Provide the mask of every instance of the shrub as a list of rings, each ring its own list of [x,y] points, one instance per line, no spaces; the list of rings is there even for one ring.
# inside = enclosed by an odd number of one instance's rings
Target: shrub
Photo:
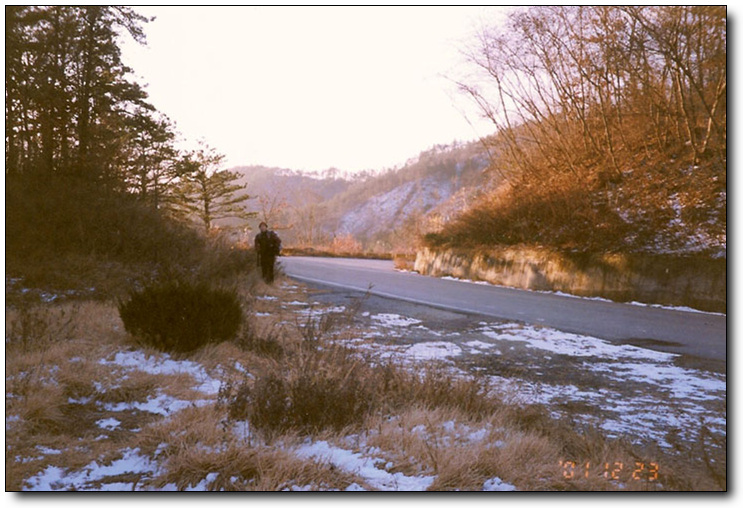
[[[247,379],[226,389],[221,397],[225,402],[231,419],[247,419],[252,427],[269,436],[290,430],[311,434],[327,430],[337,431],[362,425],[369,415],[381,411],[394,411],[412,405],[434,409],[443,408],[458,409],[477,418],[490,416],[500,406],[500,402],[488,395],[482,382],[476,379],[456,378],[440,367],[430,367],[421,372],[409,372],[404,367],[391,363],[371,366],[343,346],[323,344],[310,349],[303,340],[294,356],[288,351],[269,369],[252,380]]]
[[[306,368],[294,379],[290,380],[291,414],[293,426],[306,431],[317,431],[328,428],[338,431],[347,426],[359,425],[364,421],[379,394],[375,392],[376,384],[371,372],[365,372],[366,369],[356,368],[356,364],[346,361],[338,368]]]
[[[128,301],[119,301],[119,312],[127,332],[143,340],[149,345],[164,351],[177,352],[189,352],[197,349],[205,344],[230,340],[236,336],[242,321],[242,311],[236,291],[209,288],[205,283],[177,282],[170,282],[146,287],[140,291],[132,292]]]
[[[219,281],[227,281],[234,280],[237,274],[250,272],[256,266],[255,253],[245,245],[235,244],[225,236],[210,238],[207,243],[207,247],[204,252],[198,259],[198,263],[195,268],[200,280]]]
[[[247,419],[253,428],[263,432],[268,436],[290,430],[311,434],[325,430],[336,430],[361,425],[375,405],[380,395],[379,379],[373,375],[375,371],[341,347],[309,350],[301,346],[305,350],[299,357],[289,358],[285,357],[271,369],[260,375],[253,381],[245,380],[224,390],[220,398],[225,401],[230,417],[234,419]]]
[[[158,273],[176,274],[179,279],[195,275],[196,280],[227,281],[254,271],[255,261],[251,250],[233,245],[226,237],[206,238],[186,225],[173,219],[140,196],[120,192],[77,178],[53,175],[39,179],[32,176],[15,175],[6,179],[6,271],[17,279],[22,279],[24,288],[40,289],[49,292],[76,291],[75,296],[92,296],[103,299],[127,296],[127,292],[137,280],[150,280]],[[36,291],[21,295],[19,291],[11,291],[12,301],[37,295]]]
[[[293,426],[291,421],[287,380],[275,372],[270,372],[266,375],[258,379],[252,391],[243,386],[243,390],[238,393],[237,402],[244,399],[248,402],[244,407],[251,424],[258,429],[270,431],[275,430],[283,430]]]
[[[198,259],[205,249],[204,242],[194,231],[164,217],[162,213],[133,196],[106,190],[96,184],[69,178],[51,176],[41,181],[25,178],[12,178],[8,180],[7,198],[8,228],[6,233],[7,255],[23,266],[30,258],[47,257],[62,257],[72,254],[83,256],[94,255],[105,260],[114,260],[126,263],[170,262],[174,259],[184,263]]]
[[[345,365],[340,369],[305,369],[296,376],[284,380],[286,389],[274,392],[276,379],[257,384],[256,389],[257,401],[269,404],[260,404],[255,407],[252,416],[253,424],[275,423],[270,420],[274,407],[269,400],[276,400],[276,394],[285,394],[286,407],[284,413],[284,420],[279,427],[291,428],[310,433],[327,429],[340,430],[347,426],[360,425],[364,420],[376,395],[372,392],[373,384],[364,379],[363,369],[356,370],[351,366]]]

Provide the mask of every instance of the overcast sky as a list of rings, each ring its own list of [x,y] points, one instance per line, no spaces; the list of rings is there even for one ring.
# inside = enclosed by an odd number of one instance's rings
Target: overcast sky
[[[226,166],[257,164],[303,170],[323,170],[333,166],[344,171],[389,168],[436,144],[477,139],[491,130],[471,110],[466,118],[462,111],[470,107],[446,77],[452,75],[461,59],[457,51],[482,20],[500,17],[501,8],[471,7],[179,7],[139,7],[134,10],[158,18],[146,25],[147,48],[126,41],[122,47],[124,62],[135,70],[134,78],[146,85],[152,104],[175,121],[184,138],[192,142],[201,139],[227,157]]]

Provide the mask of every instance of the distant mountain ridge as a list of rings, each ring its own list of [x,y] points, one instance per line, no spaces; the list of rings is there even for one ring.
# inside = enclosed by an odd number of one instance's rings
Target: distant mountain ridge
[[[350,236],[368,251],[408,250],[417,236],[426,229],[428,224],[451,214],[469,200],[462,197],[478,194],[484,189],[494,186],[492,175],[486,176],[484,172],[490,161],[479,142],[435,146],[410,159],[401,167],[378,172],[369,171],[349,177],[332,168],[322,172],[309,174],[289,169],[260,166],[244,166],[230,169],[239,173],[248,193],[256,198],[248,202],[249,208],[259,214],[256,222],[266,220],[282,232],[287,244],[308,246],[328,244],[340,236]]]

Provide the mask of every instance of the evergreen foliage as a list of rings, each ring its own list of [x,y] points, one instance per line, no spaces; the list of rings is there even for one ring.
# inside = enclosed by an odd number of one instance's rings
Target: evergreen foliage
[[[223,158],[210,149],[186,153],[176,149],[175,124],[148,102],[148,95],[140,85],[130,80],[131,69],[123,63],[118,44],[121,36],[127,34],[140,44],[145,42],[143,27],[149,20],[128,7],[108,6],[6,6],[6,123],[6,179],[24,180],[24,185],[36,186],[39,192],[53,193],[51,182],[64,182],[65,189],[78,184],[80,191],[98,196],[84,201],[105,200],[115,194],[132,196],[158,213],[177,211],[179,216],[199,221],[209,233],[213,221],[226,216],[249,217],[239,204],[246,196],[237,196],[234,174],[218,170]]]
[[[181,353],[191,352],[207,344],[225,341],[235,338],[242,321],[242,311],[236,291],[210,288],[206,283],[196,283],[179,281],[151,285],[139,291],[132,292],[127,300],[119,302],[119,312],[127,332],[139,338],[149,345],[163,351]]]
[[[118,43],[125,34],[144,44],[143,25],[149,20],[128,7],[106,6],[6,6],[6,269],[30,286],[53,289],[86,289],[102,296],[119,296],[140,279],[150,279],[154,273],[193,274],[220,278],[250,269],[245,250],[229,249],[210,235],[210,240],[171,219],[175,208],[190,220],[210,221],[234,210],[232,175],[217,171],[222,157],[216,154],[186,153],[176,149],[175,125],[151,105],[143,88],[129,79],[130,69],[122,61]],[[189,182],[197,182],[200,175],[207,175],[208,213],[203,215],[179,201],[178,190]]]
[[[224,157],[208,147],[203,147],[189,155],[193,170],[184,173],[176,188],[173,198],[170,203],[176,216],[192,220],[204,229],[205,234],[209,234],[217,221],[221,219],[234,218],[245,220],[250,219],[258,214],[246,210],[246,201],[251,197],[240,193],[247,185],[236,183],[240,176],[235,172],[219,169]]]
[[[140,86],[127,80],[126,75],[132,70],[122,63],[117,42],[120,30],[126,30],[136,41],[145,42],[141,25],[148,20],[127,7],[95,6],[6,6],[6,174],[35,172],[45,175],[53,173],[71,174],[112,187],[120,185],[120,172],[126,164],[131,146],[127,141],[136,128],[136,119],[152,115],[154,109],[146,100],[146,94]]]

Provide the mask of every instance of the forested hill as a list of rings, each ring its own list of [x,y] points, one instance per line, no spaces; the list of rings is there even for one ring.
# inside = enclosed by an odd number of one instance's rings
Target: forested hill
[[[413,250],[420,245],[438,248],[481,249],[506,245],[540,246],[560,250],[592,252],[628,252],[725,257],[727,241],[727,98],[726,9],[720,6],[658,6],[652,7],[604,6],[547,6],[513,10],[502,27],[488,26],[467,53],[473,72],[459,83],[460,88],[493,123],[493,135],[481,143],[433,147],[400,168],[343,180],[332,169],[314,179],[285,171],[274,172],[274,180],[258,178],[262,172],[244,168],[249,192],[263,196],[262,216],[283,227],[288,241],[305,246],[324,246],[341,240],[349,246],[375,251]]]
[[[334,169],[312,174],[287,169],[252,166],[232,168],[240,175],[248,193],[253,196],[248,207],[259,213],[256,221],[266,220],[282,232],[287,244],[306,247],[329,247],[335,242],[343,241],[358,249],[380,252],[411,250],[422,235],[441,221],[447,219],[484,189],[496,184],[498,180],[484,174],[490,160],[479,141],[435,146],[410,159],[401,167],[374,172],[368,171],[348,176]]]
[[[485,29],[468,58],[478,71],[461,87],[497,126],[497,139],[505,145],[497,164],[510,172],[509,183],[426,239],[429,247],[484,248],[506,245],[542,246],[560,250],[598,252],[635,252],[722,257],[726,256],[727,166],[726,9],[722,6],[544,6],[513,11],[502,27]]]

